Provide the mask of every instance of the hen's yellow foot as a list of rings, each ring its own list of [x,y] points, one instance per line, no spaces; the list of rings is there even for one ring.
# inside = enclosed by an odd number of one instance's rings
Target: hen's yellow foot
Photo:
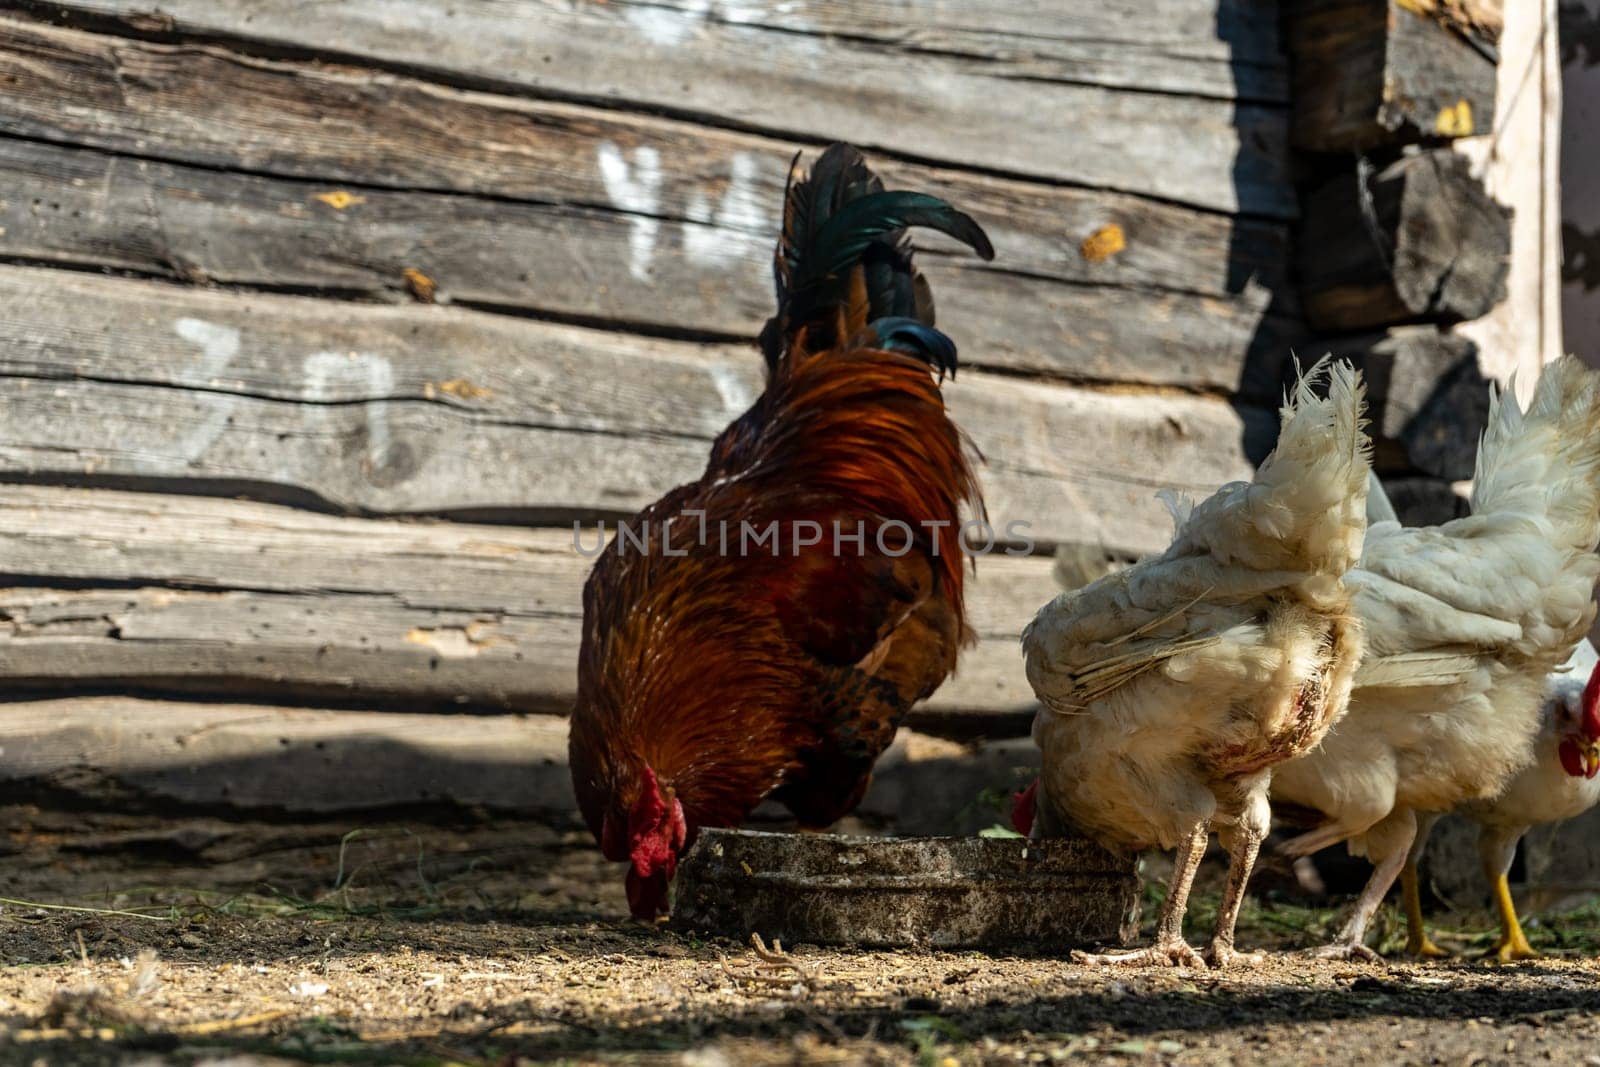
[[[1495,953],[1500,962],[1505,963],[1542,958],[1542,954],[1535,950],[1527,940],[1519,921],[1506,875],[1502,872],[1494,881],[1495,895],[1501,918],[1502,936]]]
[[[1449,958],[1451,953],[1439,947],[1428,938],[1426,934],[1409,937],[1406,949],[1406,954],[1412,957],[1426,959],[1436,959]]]
[[[1514,938],[1499,945],[1495,954],[1500,963],[1508,963],[1545,958],[1544,954],[1535,949],[1523,938]]]

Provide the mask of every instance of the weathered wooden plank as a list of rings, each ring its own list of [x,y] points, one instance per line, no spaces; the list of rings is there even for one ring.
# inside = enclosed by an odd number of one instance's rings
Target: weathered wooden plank
[[[1363,151],[1383,145],[1468,136],[1491,129],[1496,101],[1496,54],[1489,29],[1451,21],[1414,0],[1309,0],[1287,6],[1288,43],[1295,60],[1293,140],[1298,147],[1325,152]]]
[[[107,690],[203,694],[219,698],[349,702],[419,711],[451,707],[567,713],[572,704],[581,627],[571,615],[548,618],[493,610],[459,611],[412,609],[386,597],[295,595],[160,589],[63,591],[0,588],[0,673],[13,692],[40,690]]]
[[[881,45],[911,56],[939,53],[985,59],[1017,77],[1094,84],[1145,91],[1287,102],[1286,62],[1277,42],[1277,27],[1247,0],[1127,2],[1065,8],[1044,0],[1014,0],[986,5],[981,20],[961,0],[924,0],[911,10],[893,0],[811,0],[798,4],[739,4],[709,14],[699,0],[669,0],[665,3],[622,0],[624,16],[637,24],[653,23],[658,32],[674,34],[674,23],[691,25],[696,17],[808,36],[845,37]]]
[[[437,284],[435,299],[696,335],[753,337],[772,305],[768,240],[749,231],[687,221],[649,219],[650,251],[641,253],[639,216],[585,206],[522,203],[447,194],[368,190],[348,204],[330,205],[328,186],[159,163],[0,138],[0,183],[11,193],[0,208],[0,254],[29,262],[134,271],[141,274],[273,289],[328,291],[376,300],[410,299],[406,272],[420,270]],[[1266,309],[1274,295],[1262,285],[1241,283],[1238,295],[1226,295],[1220,279],[1210,292],[1152,292],[1099,278],[1069,240],[1039,252],[1036,234],[1019,262],[998,270],[969,257],[926,256],[951,332],[988,342],[964,346],[975,364],[1092,378],[1192,385],[1270,397],[1279,385],[1281,361],[1300,335],[1296,321]],[[1176,250],[1184,238],[1168,234],[1155,240]],[[1144,228],[1124,239],[1142,241]]]
[[[13,791],[19,782],[46,783],[103,803],[119,796],[137,806],[170,804],[203,807],[216,812],[248,810],[289,813],[321,813],[435,805],[530,813],[566,813],[573,807],[566,763],[566,722],[550,717],[371,714],[249,705],[210,705],[102,697],[8,703],[0,720],[0,782]]]
[[[1038,19],[1016,45],[1031,57],[1020,70],[991,56],[966,56],[939,48],[907,57],[904,26],[895,28],[896,43],[795,30],[813,17],[805,3],[788,11],[786,28],[734,21],[705,7],[631,3],[551,5],[528,0],[506,0],[489,8],[456,6],[433,0],[396,7],[381,0],[307,6],[290,0],[265,0],[222,6],[199,0],[167,0],[158,17],[162,29],[250,40],[267,48],[366,60],[535,95],[593,101],[815,140],[844,139],[919,158],[1148,195],[1225,211],[1287,217],[1295,210],[1287,175],[1286,112],[1279,107],[1179,95],[1157,97],[1039,75],[1035,41],[1057,15],[1030,0],[1006,7]],[[1128,5],[1119,28],[1100,40],[1172,41],[1160,28],[1165,5]],[[86,0],[44,8],[66,15],[108,16],[148,29],[148,9],[127,0]],[[1248,65],[1257,65],[1272,34],[1242,16],[1227,22]],[[1158,47],[1143,66],[1173,68],[1175,62]],[[1216,16],[1197,40],[1217,49]],[[1082,39],[1081,24],[1066,26],[1061,37]],[[1074,116],[1070,136],[1059,127],[1060,115]]]
[[[741,232],[757,234],[764,251],[772,242],[787,169],[800,143],[646,115],[458,90],[415,79],[316,64],[249,58],[211,46],[150,44],[0,18],[0,131],[59,144],[81,144],[145,158],[263,174],[404,190],[482,194],[500,199],[611,209],[730,231],[726,239],[737,244]],[[1155,287],[1220,296],[1236,294],[1248,276],[1273,293],[1284,289],[1287,240],[1282,224],[1227,218],[1135,197],[992,177],[876,156],[872,163],[890,186],[929,188],[973,211],[988,226],[1001,260],[1019,270],[1098,284]],[[1108,222],[1123,228],[1125,248],[1092,264],[1078,251],[1082,241]]]
[[[472,708],[566,713],[575,695],[582,585],[592,560],[577,550],[574,532],[341,518],[243,501],[13,485],[0,508],[0,581],[13,587],[0,589],[0,676],[11,688],[133,688],[149,691],[341,701],[413,709],[469,704]],[[1026,714],[1033,705],[1017,652],[1018,634],[1053,591],[1049,558],[996,555],[980,558],[967,599],[979,645],[964,655],[959,673],[919,712],[917,720],[936,732],[970,732],[972,725]],[[593,531],[584,532],[583,545],[597,544]]]
[[[170,831],[187,811],[215,819],[304,819],[409,815],[524,818],[565,829],[580,827],[567,764],[566,722],[548,717],[407,715],[233,704],[199,704],[118,696],[11,702],[0,717],[0,795],[39,805],[41,794],[72,808],[114,808],[131,825],[81,842],[101,849],[156,840],[162,835],[136,829],[141,813],[160,815]],[[973,748],[903,730],[876,765],[872,786],[852,821],[853,826],[888,826],[903,834],[971,833],[1000,819],[979,795],[1014,788],[1037,763],[1036,749],[1027,741],[1003,741]],[[210,824],[197,839],[217,844],[210,859],[226,864],[246,842],[226,843],[227,827]],[[757,817],[783,817],[781,809],[766,804]],[[330,835],[335,848],[347,824]]]
[[[149,587],[224,592],[391,599],[397,611],[488,612],[575,618],[580,614],[581,587],[593,559],[578,551],[573,529],[538,529],[431,521],[348,518],[244,500],[9,484],[0,495],[0,583],[31,587]],[[598,540],[592,529],[584,529],[580,544],[591,554]]]
[[[294,297],[241,296],[54,271],[6,267],[0,275],[0,440],[0,473],[61,483],[138,478],[185,491],[222,489],[376,514],[477,513],[546,521],[626,515],[701,472],[709,441],[759,390],[758,362],[748,350],[648,340],[438,307],[344,307]],[[1036,542],[1089,541],[1136,555],[1166,545],[1169,523],[1151,493],[1166,486],[1203,493],[1247,473],[1276,431],[1271,412],[1189,395],[1096,392],[970,372],[946,386],[953,413],[988,459],[981,477],[997,525],[1025,521]]]
[[[458,91],[406,78],[243,57],[206,46],[165,46],[0,19],[0,132],[200,165],[203,171],[12,144],[0,146],[15,163],[6,185],[29,187],[10,201],[9,231],[0,252],[76,263],[102,257],[133,269],[269,285],[344,287],[368,296],[404,294],[403,269],[421,268],[441,283],[444,297],[714,333],[751,333],[768,309],[767,258],[794,144],[646,116]],[[1118,194],[1009,181],[875,158],[888,183],[938,192],[972,211],[986,223],[998,248],[997,275],[962,258],[926,257],[925,264],[948,311],[981,311],[986,362],[1015,369],[1230,390],[1258,384],[1295,339],[1286,229],[1280,224],[1219,216]],[[1105,259],[1083,255],[1084,239],[1110,225],[1121,228],[1124,248]],[[308,186],[214,173],[219,167],[306,179]],[[342,212],[320,200],[342,183],[357,184]],[[489,201],[421,195],[425,192],[483,194]],[[573,251],[550,257],[552,242]]]
[[[1332,331],[1365,329],[1421,319],[1454,322],[1480,317],[1505,298],[1511,247],[1511,210],[1490,197],[1466,158],[1446,147],[1405,156],[1373,175],[1358,167],[1329,180],[1308,197],[1298,259],[1301,272],[1301,293],[1308,319],[1315,328]]]
[[[474,612],[575,619],[581,617],[581,590],[600,540],[595,529],[533,529],[448,522],[338,517],[244,500],[11,484],[0,496],[0,580],[17,587],[159,587],[215,593],[239,592],[390,601],[400,611]],[[974,630],[984,637],[1018,636],[1036,607],[1052,596],[1049,559],[997,553],[977,558],[967,602]]]
[[[0,589],[0,676],[12,693],[73,690],[195,694],[217,699],[263,699],[349,703],[368,708],[568,713],[575,698],[580,626],[577,616],[529,617],[500,611],[409,610],[388,598],[244,593],[203,593],[175,590],[74,590]],[[985,637],[963,655],[957,674],[913,714],[912,723],[935,734],[1024,733],[1035,703],[1022,667],[1018,634]],[[1016,601],[1029,615],[1049,597],[1047,566],[1035,566],[1036,601]]]

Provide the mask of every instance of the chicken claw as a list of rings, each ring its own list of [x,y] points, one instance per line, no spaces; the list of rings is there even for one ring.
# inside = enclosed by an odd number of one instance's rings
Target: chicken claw
[[[1266,957],[1260,953],[1241,953],[1231,946],[1213,942],[1208,948],[1205,954],[1205,960],[1213,968],[1222,969],[1232,966],[1254,966],[1262,964]]]
[[[1340,940],[1320,947],[1304,950],[1302,956],[1315,959],[1351,961],[1359,961],[1371,963],[1381,963],[1383,957],[1363,943]]]
[[[1158,942],[1145,949],[1130,952],[1091,954],[1076,950],[1071,953],[1071,959],[1075,963],[1091,966],[1141,966],[1190,968],[1202,970],[1208,969],[1205,959],[1182,939],[1172,942]]]

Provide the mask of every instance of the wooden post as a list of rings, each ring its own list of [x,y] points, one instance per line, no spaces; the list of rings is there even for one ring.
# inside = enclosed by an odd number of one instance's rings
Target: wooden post
[[[1493,133],[1463,141],[1455,147],[1470,160],[1492,196],[1514,209],[1511,264],[1507,281],[1508,299],[1483,318],[1460,327],[1462,334],[1478,342],[1487,373],[1507,381],[1515,371],[1520,395],[1529,396],[1539,367],[1565,352],[1560,313],[1560,222],[1559,159],[1561,108],[1561,71],[1556,36],[1556,0],[1527,0],[1507,7],[1501,50],[1499,101]]]

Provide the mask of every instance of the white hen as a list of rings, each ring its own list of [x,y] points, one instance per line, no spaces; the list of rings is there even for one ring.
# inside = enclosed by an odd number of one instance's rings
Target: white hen
[[[1219,966],[1234,958],[1233,931],[1243,890],[1269,823],[1268,782],[1274,765],[1313,746],[1343,709],[1361,649],[1361,635],[1342,576],[1362,552],[1370,446],[1361,426],[1362,388],[1358,374],[1344,363],[1331,368],[1329,398],[1317,399],[1308,374],[1283,410],[1279,444],[1251,482],[1227,485],[1197,507],[1171,501],[1178,527],[1174,542],[1164,553],[1058,597],[1040,611],[1023,636],[1028,676],[1043,705],[1032,729],[1043,758],[1033,830],[1043,837],[1071,825],[1115,849],[1177,848],[1176,864],[1154,945],[1142,952],[1080,958],[1095,962],[1204,965],[1181,935],[1188,893],[1212,826],[1231,855],[1227,892],[1208,955]]]
[[[1371,525],[1361,565],[1347,576],[1367,638],[1367,650],[1346,717],[1313,752],[1277,769],[1272,798],[1321,811],[1327,822],[1287,844],[1286,851],[1303,855],[1343,840],[1376,867],[1341,934],[1318,955],[1376,958],[1363,944],[1367,924],[1403,866],[1417,832],[1416,812],[1446,812],[1470,800],[1492,798],[1528,759],[1546,678],[1569,654],[1595,615],[1590,598],[1600,563],[1593,550],[1600,535],[1600,405],[1596,375],[1569,357],[1545,368],[1525,417],[1512,395],[1494,396],[1477,463],[1470,515],[1432,528],[1404,528],[1390,521]]]
[[[1589,640],[1581,640],[1561,670],[1550,677],[1541,711],[1541,728],[1534,740],[1531,763],[1515,776],[1496,799],[1467,803],[1460,812],[1479,826],[1478,847],[1485,877],[1492,887],[1501,923],[1501,939],[1495,950],[1501,962],[1540,957],[1521,928],[1507,879],[1520,839],[1536,825],[1572,818],[1600,804],[1600,659]],[[1447,955],[1427,938],[1420,906],[1417,866],[1437,814],[1419,815],[1417,838],[1401,874],[1408,921],[1408,953],[1421,956]]]

